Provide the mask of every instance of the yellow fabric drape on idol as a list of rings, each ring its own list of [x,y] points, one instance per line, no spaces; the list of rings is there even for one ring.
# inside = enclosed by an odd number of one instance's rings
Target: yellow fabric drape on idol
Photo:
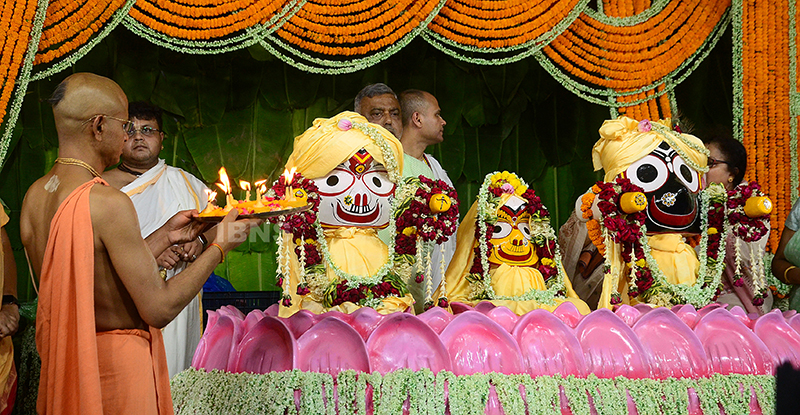
[[[449,301],[473,305],[478,302],[471,299],[471,287],[467,279],[475,257],[474,249],[476,242],[475,233],[477,213],[477,203],[475,201],[459,226],[457,236],[457,248],[445,275],[445,286]],[[537,269],[530,267],[520,267],[503,264],[490,271],[492,279],[492,286],[497,295],[515,296],[523,294],[533,288],[542,289],[546,288],[543,276]],[[543,304],[532,300],[524,301],[492,300],[492,304],[505,306],[520,315],[539,308],[546,309],[551,311],[565,301],[572,302],[582,314],[588,314],[591,310],[575,293],[568,278],[564,278],[567,298],[554,298],[554,305]],[[510,198],[511,194],[502,194],[499,206],[501,206]],[[441,294],[441,285],[432,298],[438,298]]]
[[[386,161],[379,146],[367,135],[355,128],[345,131],[339,130],[338,125],[341,120],[346,119],[353,123],[361,123],[368,124],[368,120],[356,112],[345,111],[329,119],[319,118],[314,120],[312,127],[308,128],[303,134],[295,138],[293,152],[289,157],[286,164],[287,169],[294,167],[305,177],[309,179],[324,177],[337,166],[347,160],[362,148],[366,149],[375,160],[386,167]],[[402,144],[389,132],[379,125],[369,124],[378,130],[389,145],[394,155],[399,171],[403,171],[403,154]]]

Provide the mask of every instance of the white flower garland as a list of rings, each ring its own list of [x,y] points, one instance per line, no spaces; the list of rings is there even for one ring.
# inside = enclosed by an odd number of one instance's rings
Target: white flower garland
[[[435,374],[426,368],[416,371],[403,369],[385,374],[357,372],[350,370],[340,372],[334,381],[330,374],[295,370],[263,374],[231,373],[216,370],[208,372],[191,368],[176,375],[171,381],[172,400],[177,414],[202,413],[211,415],[231,413],[231,408],[236,408],[238,413],[266,413],[273,414],[296,413],[295,391],[300,391],[300,414],[326,414],[341,413],[366,415],[368,397],[367,386],[372,388],[370,399],[375,414],[397,414],[402,412],[405,400],[409,399],[412,414],[441,415],[448,410],[453,414],[484,414],[490,388],[494,387],[505,413],[513,414],[529,412],[534,415],[559,413],[562,390],[568,401],[571,412],[583,414],[591,411],[589,395],[598,414],[627,413],[628,394],[633,399],[640,414],[662,413],[685,414],[689,403],[689,388],[695,391],[701,408],[706,414],[719,412],[720,405],[728,414],[748,414],[752,389],[763,414],[775,414],[775,377],[770,375],[714,374],[706,378],[629,379],[625,377],[601,378],[591,373],[586,378],[555,376],[508,375],[496,373],[457,376],[445,370]],[[445,400],[445,386],[449,393],[449,399]]]

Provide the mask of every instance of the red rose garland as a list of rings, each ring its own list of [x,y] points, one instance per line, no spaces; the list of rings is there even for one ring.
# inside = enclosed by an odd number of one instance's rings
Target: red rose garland
[[[457,193],[455,189],[442,180],[434,180],[421,175],[417,177],[410,177],[405,179],[403,188],[409,191],[414,191],[413,196],[402,202],[396,220],[395,254],[409,264],[417,262],[422,258],[412,259],[415,255],[421,254],[418,250],[418,244],[432,242],[438,244],[444,243],[455,232],[459,217]],[[440,194],[446,195],[451,203],[449,209],[442,212],[433,212],[430,207],[433,196]],[[445,291],[437,301],[437,305],[441,307],[447,307],[448,303]],[[426,277],[421,271],[415,278],[416,283],[422,283]],[[433,307],[433,302],[427,298],[424,309]]]
[[[312,204],[311,209],[294,214],[270,218],[269,222],[281,224],[281,230],[292,235],[292,240],[295,244],[295,252],[298,257],[304,256],[305,267],[308,272],[322,263],[322,259],[317,247],[317,234],[314,224],[317,220],[317,210],[320,202],[316,184],[311,180],[304,178],[300,173],[295,173],[289,186],[293,189],[301,189],[305,192],[308,203]],[[285,198],[287,185],[285,176],[280,176],[273,185],[269,192],[271,196]],[[307,295],[310,291],[308,286],[304,281],[297,286],[297,295]],[[284,291],[281,302],[284,307],[291,307],[291,296]],[[283,287],[285,282],[285,275],[278,274],[276,283],[279,287]]]
[[[744,207],[750,197],[761,197],[765,196],[759,184],[754,182],[740,184],[728,193],[728,198],[726,206],[729,213],[728,218],[735,236],[743,241],[748,243],[760,240],[770,231],[767,225],[769,221],[769,215],[750,218],[744,211]],[[754,277],[753,285],[754,290],[752,303],[757,306],[762,306],[768,293],[768,289],[763,267],[763,257],[760,252],[752,252],[753,266],[751,270]],[[745,284],[744,277],[741,271],[740,260],[740,248],[738,239],[735,246],[735,263],[734,286],[740,287]]]

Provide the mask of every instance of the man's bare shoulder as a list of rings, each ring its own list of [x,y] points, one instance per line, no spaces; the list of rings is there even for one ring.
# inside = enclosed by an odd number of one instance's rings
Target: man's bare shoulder
[[[134,179],[129,173],[123,172],[116,168],[111,170],[107,171],[102,174],[103,179],[107,181],[111,187],[116,189],[120,189],[133,181]]]
[[[132,216],[135,218],[135,211],[132,203],[129,197],[117,189],[110,186],[98,186],[93,187],[90,197],[93,218],[96,217],[103,219],[111,219],[118,215],[123,217]]]
[[[48,174],[37,180],[28,188],[24,197],[21,209],[21,221],[25,221],[29,219],[31,215],[36,213],[41,214],[45,203],[45,197],[47,194],[46,186],[57,187],[57,183],[52,183],[54,176],[52,174]]]

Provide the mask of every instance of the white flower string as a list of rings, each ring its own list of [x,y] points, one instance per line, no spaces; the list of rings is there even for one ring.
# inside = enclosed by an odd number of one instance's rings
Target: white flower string
[[[369,407],[376,415],[400,413],[408,397],[412,413],[423,415],[441,414],[447,412],[462,414],[483,414],[489,392],[492,385],[506,413],[524,413],[526,408],[536,408],[531,414],[555,413],[551,408],[558,408],[563,392],[573,413],[589,413],[593,406],[599,414],[627,413],[629,394],[640,413],[685,413],[689,400],[688,390],[694,390],[700,407],[706,413],[718,412],[722,408],[729,414],[746,414],[750,412],[751,390],[755,393],[755,400],[765,415],[775,413],[775,377],[771,375],[729,374],[715,373],[705,378],[630,379],[623,376],[602,379],[593,374],[584,377],[509,375],[497,373],[456,376],[445,369],[434,375],[429,369],[418,370],[402,369],[385,374],[375,373],[360,373],[350,370],[338,372],[335,381],[331,374],[296,370],[263,374],[223,372],[189,368],[170,380],[173,403],[183,413],[199,412],[210,415],[227,415],[234,406],[241,413],[297,413],[294,393],[301,391],[300,413],[321,414],[346,413],[365,415]],[[445,387],[449,392],[450,399],[445,400]],[[371,394],[365,393],[368,385],[373,389]],[[339,395],[333,402],[330,397]]]

